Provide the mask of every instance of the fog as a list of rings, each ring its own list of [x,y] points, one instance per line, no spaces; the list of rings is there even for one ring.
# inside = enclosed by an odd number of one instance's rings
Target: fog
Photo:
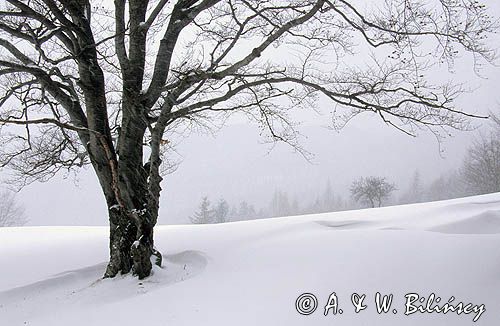
[[[335,193],[347,198],[350,183],[357,177],[371,175],[384,176],[401,190],[405,190],[413,174],[418,169],[424,182],[428,182],[442,174],[457,167],[460,163],[468,145],[478,132],[458,132],[439,144],[432,134],[425,133],[416,138],[408,136],[368,116],[355,120],[338,133],[320,125],[306,125],[300,130],[304,136],[300,143],[312,154],[309,161],[285,144],[264,144],[255,126],[244,124],[230,124],[214,135],[193,134],[177,146],[176,159],[181,161],[175,172],[164,179],[159,224],[189,223],[188,217],[196,210],[202,197],[207,196],[213,201],[223,197],[234,206],[244,200],[258,208],[269,206],[273,193],[277,190],[285,191],[301,204],[308,203],[321,193],[329,181]],[[46,183],[36,183],[26,187],[19,193],[18,198],[25,205],[30,221],[28,225],[107,225],[106,208],[95,177],[90,170],[84,170],[75,176],[70,175],[65,179],[60,176]],[[478,130],[486,130],[485,125]]]
[[[310,111],[297,113],[292,117],[303,124],[298,128],[303,136],[299,140],[302,147],[313,155],[307,160],[287,144],[266,144],[255,126],[238,117],[231,120],[219,131],[212,133],[194,133],[178,142],[173,158],[180,162],[176,171],[166,177],[162,185],[163,189],[160,210],[159,224],[189,223],[189,217],[196,209],[202,197],[207,195],[213,202],[223,197],[233,206],[244,200],[258,208],[268,206],[273,193],[277,190],[285,191],[301,203],[309,202],[322,191],[329,181],[334,191],[347,199],[350,184],[356,177],[372,175],[382,176],[395,183],[398,189],[405,190],[415,170],[420,171],[424,183],[428,182],[442,174],[458,167],[471,141],[481,132],[486,132],[488,127],[487,121],[478,119],[472,121],[477,129],[473,131],[452,131],[450,136],[439,143],[432,134],[423,130],[418,137],[411,137],[385,124],[376,116],[368,114],[358,116],[338,132],[331,130],[331,109],[327,101],[319,103],[321,113]],[[25,206],[30,225],[108,225],[105,203],[96,179],[88,166],[77,173],[61,174],[46,183],[35,183],[25,187],[18,193],[18,200]],[[462,95],[457,104],[467,112],[486,115],[491,111],[498,111],[500,99],[498,88],[500,84],[500,69],[492,65],[482,67],[479,74],[474,73],[472,58],[464,55],[453,69],[453,74],[444,76],[458,82],[466,82],[471,91]],[[429,74],[430,79],[438,80],[443,78],[442,72],[448,67],[442,66]],[[500,13],[500,4],[490,1],[493,13]],[[491,43],[497,48],[498,38]]]

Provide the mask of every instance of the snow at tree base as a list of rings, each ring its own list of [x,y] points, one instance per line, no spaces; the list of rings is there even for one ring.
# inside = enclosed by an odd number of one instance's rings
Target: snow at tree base
[[[0,265],[3,271],[0,280],[0,325],[73,325],[386,325],[500,325],[500,193],[488,195],[438,202],[352,211],[210,225],[160,226],[156,232],[156,244],[164,255],[163,268],[155,267],[153,276],[141,281],[130,275],[102,280],[107,261],[108,227],[37,227],[0,229]],[[378,292],[380,305],[392,295],[392,306],[378,314],[376,300]],[[446,307],[457,311],[445,314],[435,312]]]

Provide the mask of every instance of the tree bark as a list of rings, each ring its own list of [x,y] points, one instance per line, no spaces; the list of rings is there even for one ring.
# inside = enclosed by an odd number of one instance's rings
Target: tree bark
[[[110,253],[110,259],[104,277],[107,278],[116,276],[119,273],[126,274],[132,271],[139,279],[143,279],[149,276],[151,272],[153,263],[161,267],[162,255],[154,248],[153,232],[154,226],[147,209],[139,210],[126,211],[116,205],[109,208],[110,230],[110,237],[109,241]]]

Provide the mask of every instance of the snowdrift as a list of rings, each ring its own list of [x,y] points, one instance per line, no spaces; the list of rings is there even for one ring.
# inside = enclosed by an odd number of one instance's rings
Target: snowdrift
[[[107,258],[107,227],[33,227],[0,229],[0,325],[154,325],[464,325],[500,325],[500,194],[487,195],[447,201],[353,211],[201,226],[159,226],[156,232],[156,245],[164,255],[164,268],[155,268],[153,277],[140,281],[128,275],[109,280],[101,280]]]

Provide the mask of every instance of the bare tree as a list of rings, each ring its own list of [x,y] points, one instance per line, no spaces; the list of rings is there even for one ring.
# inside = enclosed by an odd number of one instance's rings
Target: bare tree
[[[348,0],[117,0],[92,6],[90,0],[6,0],[6,9],[0,12],[0,116],[2,144],[0,162],[16,171],[24,184],[37,180],[46,180],[61,170],[91,164],[100,183],[109,211],[110,233],[110,258],[105,277],[132,271],[142,279],[150,274],[152,255],[160,265],[162,256],[154,247],[153,232],[158,216],[164,154],[169,147],[168,133],[188,126],[222,124],[228,114],[239,111],[259,123],[270,139],[297,146],[295,129],[289,114],[293,108],[314,108],[319,97],[326,98],[344,114],[334,115],[344,122],[363,112],[375,114],[387,123],[409,134],[415,134],[418,128],[427,128],[439,135],[443,127],[464,128],[467,114],[454,107],[453,99],[462,92],[459,86],[435,85],[425,80],[424,72],[438,62],[451,63],[463,50],[472,53],[475,63],[493,60],[493,54],[486,45],[485,38],[496,28],[483,5],[475,0],[446,1],[438,0],[389,0],[362,7]],[[365,68],[352,66],[355,49],[374,52],[373,63]],[[282,55],[271,55],[273,47]]]
[[[19,226],[25,225],[28,221],[25,215],[24,207],[18,203],[13,192],[3,191],[0,194],[0,227],[4,227]]]
[[[475,141],[466,154],[461,172],[468,191],[472,194],[480,194],[500,192],[500,133],[494,131],[488,136],[483,136],[479,139]]]
[[[387,199],[390,195],[396,188],[394,184],[387,182],[385,178],[381,177],[369,176],[371,177],[361,178],[353,182],[350,189],[351,194],[354,200],[361,203],[370,205],[370,207],[380,207],[383,200]]]

